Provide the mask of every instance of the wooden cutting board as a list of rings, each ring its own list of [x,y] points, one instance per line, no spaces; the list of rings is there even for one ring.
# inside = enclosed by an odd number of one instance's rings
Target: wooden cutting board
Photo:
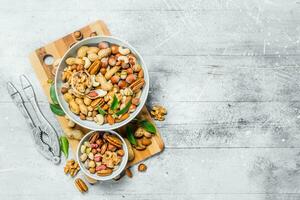
[[[57,40],[37,49],[30,54],[29,58],[35,72],[50,103],[51,102],[50,97],[49,91],[50,85],[48,80],[54,80],[55,69],[53,66],[53,64],[45,63],[45,59],[52,56],[54,58],[54,62],[58,59],[63,57],[64,53],[75,43],[79,41],[75,37],[73,33],[71,33]],[[152,156],[162,151],[164,147],[164,144],[158,129],[157,128],[157,133],[152,139],[152,145],[148,146],[146,150],[142,151],[138,151],[134,149],[135,153],[135,159],[128,164],[129,167]],[[111,35],[107,27],[104,22],[99,20],[75,31],[81,31],[84,39],[93,35]],[[145,105],[138,117],[147,119],[155,125]],[[67,120],[63,117],[56,116],[61,126],[63,131],[67,128]],[[78,145],[78,141],[69,139],[70,146],[75,156],[75,154]],[[86,133],[91,131],[76,125],[75,129],[80,129]]]

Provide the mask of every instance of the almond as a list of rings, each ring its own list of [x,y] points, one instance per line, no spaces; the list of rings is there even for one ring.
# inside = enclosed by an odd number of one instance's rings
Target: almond
[[[109,124],[112,125],[115,123],[114,120],[114,119],[111,115],[107,115],[106,119]]]

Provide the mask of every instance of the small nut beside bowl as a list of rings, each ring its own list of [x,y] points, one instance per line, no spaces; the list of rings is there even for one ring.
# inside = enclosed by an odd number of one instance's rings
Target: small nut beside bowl
[[[95,131],[91,131],[84,136],[80,142],[77,149],[77,159],[80,167],[84,174],[94,179],[102,181],[110,180],[120,175],[125,168],[128,160],[128,149],[125,141],[119,134],[114,131],[107,131],[103,132]]]

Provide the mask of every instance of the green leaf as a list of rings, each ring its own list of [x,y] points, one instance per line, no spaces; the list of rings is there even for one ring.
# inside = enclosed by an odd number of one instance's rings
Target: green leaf
[[[55,85],[52,83],[50,87],[50,97],[52,101],[53,104],[58,104],[57,95],[56,97],[55,89]]]
[[[119,102],[116,96],[117,95],[114,95],[113,100],[110,107],[111,110],[116,110],[118,108],[119,104]]]
[[[131,125],[128,125],[126,128],[127,137],[130,143],[134,145],[137,145],[137,142],[135,136],[134,138],[134,134],[133,129]]]
[[[145,129],[147,131],[154,134],[156,133],[156,129],[154,125],[150,122],[146,120],[141,121],[139,122],[141,127]]]
[[[60,139],[60,146],[61,150],[65,156],[67,159],[68,157],[69,147],[69,143],[66,137],[65,136],[61,136]]]
[[[116,115],[121,115],[127,112],[129,109],[132,103],[130,102],[132,101],[129,101],[124,108],[117,112],[116,111]]]
[[[64,112],[58,104],[50,104],[50,108],[52,112],[56,115],[60,116],[64,116],[66,114]]]
[[[98,110],[99,114],[100,114],[104,116],[106,113],[107,115],[107,112],[101,109],[99,105],[98,107]]]

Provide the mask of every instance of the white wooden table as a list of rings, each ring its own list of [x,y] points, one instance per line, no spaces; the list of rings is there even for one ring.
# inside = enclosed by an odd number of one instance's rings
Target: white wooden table
[[[36,0],[0,0],[0,84],[1,97],[0,102],[1,133],[0,148],[0,199],[97,199],[216,199],[221,200],[300,199],[300,74],[300,50],[299,46],[300,34],[300,3],[294,0],[253,0],[205,0],[201,1],[171,0],[136,0],[68,1],[50,0],[46,1]],[[141,52],[148,64],[151,78],[150,94],[147,105],[158,103],[167,106],[169,113],[165,122],[158,123],[167,146],[163,153],[146,161],[148,168],[147,173],[138,173],[135,166],[133,180],[126,177],[115,183],[104,183],[91,187],[87,195],[80,194],[73,185],[73,180],[63,174],[63,163],[59,166],[54,166],[40,156],[34,148],[29,136],[30,130],[7,94],[5,86],[6,81],[18,81],[18,75],[25,73],[30,77],[36,86],[43,109],[58,129],[57,123],[50,110],[28,60],[28,54],[35,49],[97,19],[102,19],[107,23],[112,34],[127,40]]]

